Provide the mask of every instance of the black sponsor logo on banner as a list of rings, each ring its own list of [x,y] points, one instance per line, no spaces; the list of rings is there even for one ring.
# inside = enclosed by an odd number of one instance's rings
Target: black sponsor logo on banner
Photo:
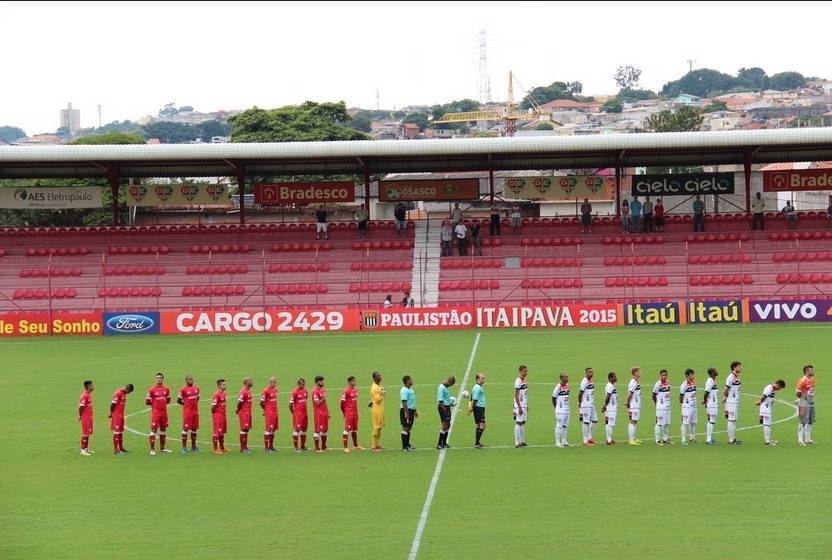
[[[734,193],[734,173],[701,173],[699,174],[648,175],[636,175],[632,177],[632,196],[683,196],[711,194],[721,195]]]

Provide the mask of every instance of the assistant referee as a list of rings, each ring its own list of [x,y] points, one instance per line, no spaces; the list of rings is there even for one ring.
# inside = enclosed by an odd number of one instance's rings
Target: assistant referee
[[[485,374],[479,373],[476,376],[476,383],[472,389],[471,400],[468,410],[469,415],[473,412],[475,427],[475,448],[480,449],[484,447],[481,443],[481,437],[486,428],[486,397],[484,387],[486,378]]]

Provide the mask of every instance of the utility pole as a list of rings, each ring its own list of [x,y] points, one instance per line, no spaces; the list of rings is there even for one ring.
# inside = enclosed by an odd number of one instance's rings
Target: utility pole
[[[102,126],[102,105],[100,104],[97,105],[98,113],[98,118],[99,128],[103,127]]]
[[[478,88],[478,99],[481,104],[489,104],[492,102],[490,80],[487,67],[486,38],[486,32],[484,29],[479,31],[479,65]]]
[[[687,59],[687,62],[689,66],[689,73],[692,72],[693,68],[694,63],[695,65],[696,60],[694,59]]]
[[[379,91],[377,88],[376,93],[376,110],[379,111],[380,109],[380,103],[379,98],[380,100]]]

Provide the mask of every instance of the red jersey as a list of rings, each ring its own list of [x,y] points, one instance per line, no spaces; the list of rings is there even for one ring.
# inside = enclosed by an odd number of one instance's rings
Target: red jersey
[[[81,396],[79,402],[79,408],[81,408],[81,418],[86,419],[91,419],[93,414],[93,404],[92,400],[91,393],[86,390]]]
[[[146,398],[146,403],[148,400],[153,412],[166,412],[168,403],[170,398],[170,391],[168,387],[164,385],[160,387],[155,385],[149,389]]]
[[[297,415],[303,414],[307,414],[307,407],[308,393],[305,388],[295,388],[291,394],[290,400],[289,402],[292,407],[293,413]]]
[[[198,411],[198,405],[200,394],[200,389],[197,385],[189,386],[185,385],[180,390],[178,394],[178,400],[181,399],[184,411],[193,412]]]
[[[358,401],[359,395],[357,389],[350,387],[344,388],[341,398],[341,409],[344,415],[358,415]]]
[[[313,410],[316,415],[328,415],[328,406],[326,400],[326,392],[325,388],[321,387],[316,387],[313,391],[312,395],[313,401]]]
[[[122,387],[116,391],[113,395],[112,404],[115,405],[112,411],[112,416],[123,416],[126,404],[127,394]]]
[[[239,392],[238,401],[243,404],[240,408],[240,413],[246,413],[250,414],[252,407],[252,395],[250,389],[245,387]]]
[[[214,410],[213,414],[217,414],[226,415],[226,404],[227,394],[221,391],[217,391],[213,396],[211,405],[213,410]]]
[[[261,394],[260,400],[264,407],[264,411],[267,413],[277,414],[277,398],[278,394],[276,388],[266,387]]]

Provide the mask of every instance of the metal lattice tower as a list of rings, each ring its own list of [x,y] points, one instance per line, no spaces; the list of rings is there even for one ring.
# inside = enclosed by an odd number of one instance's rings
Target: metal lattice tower
[[[492,102],[490,80],[487,67],[486,42],[486,30],[480,30],[479,35],[479,65],[478,88],[478,99],[481,104],[489,104]]]

